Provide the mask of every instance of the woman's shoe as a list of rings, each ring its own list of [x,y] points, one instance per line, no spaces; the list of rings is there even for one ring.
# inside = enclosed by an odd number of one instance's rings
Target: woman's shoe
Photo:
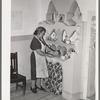
[[[46,92],[46,89],[41,86],[41,90]]]
[[[37,93],[36,87],[34,88],[30,87],[30,89],[33,93]]]
[[[46,89],[41,86],[40,87],[36,86],[36,88],[37,88],[45,92],[46,92]]]

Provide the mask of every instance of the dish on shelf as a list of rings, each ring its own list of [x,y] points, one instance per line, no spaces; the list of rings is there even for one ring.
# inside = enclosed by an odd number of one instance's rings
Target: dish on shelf
[[[57,49],[60,53],[60,57],[63,56],[62,48],[63,47],[59,45],[58,44]]]
[[[50,47],[54,50],[56,50],[57,49],[55,44],[51,44]]]
[[[47,38],[46,36],[46,40],[50,41],[54,41],[54,42],[58,39],[56,38],[52,39],[49,35]]]
[[[56,32],[55,33],[55,29],[53,29],[50,35],[46,37],[47,40],[52,41],[56,41],[58,36]]]
[[[63,55],[64,57],[67,53],[67,48],[64,46],[62,46]]]
[[[65,56],[67,52],[67,48],[64,46],[62,46],[58,45],[57,48],[57,50],[59,50],[61,55],[60,54],[60,58],[62,56]]]

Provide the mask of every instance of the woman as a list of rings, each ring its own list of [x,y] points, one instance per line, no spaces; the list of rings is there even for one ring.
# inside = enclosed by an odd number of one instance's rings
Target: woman
[[[48,73],[46,63],[46,59],[45,58],[46,56],[50,57],[54,57],[52,55],[48,54],[47,55],[44,51],[43,36],[45,35],[46,29],[43,27],[39,27],[35,30],[33,39],[31,43],[30,47],[33,51],[31,54],[31,82],[32,80],[31,84],[32,83],[30,88],[33,93],[37,93],[37,88],[42,89],[40,90],[45,90],[41,85],[41,79],[44,78],[48,77]]]

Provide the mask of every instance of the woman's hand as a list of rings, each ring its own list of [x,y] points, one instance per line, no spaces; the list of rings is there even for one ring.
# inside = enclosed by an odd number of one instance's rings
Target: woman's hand
[[[55,56],[51,55],[48,55],[48,57],[53,58]]]
[[[47,57],[53,58],[54,56],[50,54],[46,54]]]
[[[53,54],[54,57],[59,57],[59,52],[57,51],[56,50]]]

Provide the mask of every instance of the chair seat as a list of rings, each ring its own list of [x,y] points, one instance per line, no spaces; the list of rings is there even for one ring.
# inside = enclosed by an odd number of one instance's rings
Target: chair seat
[[[20,74],[13,74],[11,77],[11,83],[20,82],[27,80],[26,79],[26,77]]]
[[[18,56],[16,51],[15,53],[11,53],[10,59],[11,61],[10,69],[11,73],[10,72],[11,78],[10,76],[11,81],[10,79],[11,84],[14,83],[16,83],[16,91],[20,85],[21,88],[22,86],[23,91],[23,95],[25,95],[26,87],[26,76],[24,76],[20,74],[18,74]],[[22,82],[22,84],[19,84],[19,82]]]

